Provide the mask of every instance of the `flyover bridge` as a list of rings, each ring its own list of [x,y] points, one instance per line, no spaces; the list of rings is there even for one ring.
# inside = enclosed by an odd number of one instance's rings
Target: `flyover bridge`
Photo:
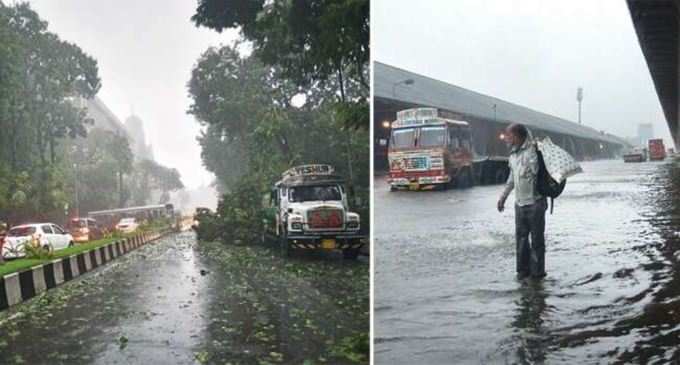
[[[387,142],[389,138],[390,130],[385,121],[395,121],[397,111],[414,107],[435,107],[452,113],[455,118],[468,121],[473,131],[474,147],[476,154],[484,156],[507,156],[509,151],[499,136],[508,124],[516,122],[526,124],[535,136],[547,136],[578,159],[583,160],[614,158],[620,156],[625,148],[632,147],[624,139],[560,118],[434,79],[417,74],[379,62],[374,62],[374,160],[376,169],[386,169]]]
[[[678,85],[680,77],[679,69],[680,51],[679,37],[680,9],[680,0],[626,0],[641,48],[645,57],[672,137],[677,151],[680,146],[679,123],[679,111],[680,101],[678,91]]]

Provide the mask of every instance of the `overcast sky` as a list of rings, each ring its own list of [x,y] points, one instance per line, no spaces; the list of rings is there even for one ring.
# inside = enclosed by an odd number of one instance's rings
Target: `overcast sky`
[[[132,110],[143,120],[148,143],[152,144],[156,160],[164,165],[178,169],[186,186],[190,188],[213,181],[213,175],[204,169],[200,157],[200,148],[195,139],[199,131],[198,124],[186,112],[190,103],[186,87],[192,67],[202,52],[209,47],[232,42],[236,35],[235,31],[221,34],[204,28],[198,29],[190,21],[196,6],[196,0],[129,0],[107,1],[77,0],[30,0],[31,5],[49,24],[49,29],[64,39],[75,43],[98,61],[99,71],[103,86],[98,95],[109,108],[124,122]]]
[[[372,0],[372,49],[376,60],[573,121],[577,120],[576,88],[584,87],[583,124],[624,137],[637,135],[637,124],[653,122],[655,135],[666,139],[667,146],[672,146],[667,125],[635,33],[625,0],[584,0],[562,1],[528,0],[517,1],[497,0],[437,0],[421,1],[399,0]]]

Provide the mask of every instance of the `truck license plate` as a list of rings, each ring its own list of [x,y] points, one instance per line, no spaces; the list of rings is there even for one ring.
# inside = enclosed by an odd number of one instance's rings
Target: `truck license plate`
[[[322,248],[325,249],[334,249],[336,245],[336,243],[334,239],[323,239],[321,243]]]

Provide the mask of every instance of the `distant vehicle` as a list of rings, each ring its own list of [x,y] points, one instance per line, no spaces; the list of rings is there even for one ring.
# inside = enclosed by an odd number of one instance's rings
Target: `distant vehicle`
[[[298,166],[284,172],[281,180],[275,183],[268,200],[265,221],[265,232],[277,237],[281,251],[286,256],[292,248],[329,249],[340,249],[346,259],[356,259],[363,244],[362,240],[363,236],[359,234],[360,228],[360,218],[358,214],[350,211],[344,180],[335,174],[332,166],[315,164]]]
[[[195,213],[193,216],[191,227],[193,230],[197,230],[199,226],[200,222],[200,217],[205,215],[209,215],[213,212],[208,208],[202,207],[196,207],[195,209]]]
[[[124,233],[131,233],[135,231],[139,228],[139,224],[137,222],[135,218],[129,217],[128,218],[124,218],[119,221],[115,228],[118,231]]]
[[[666,157],[666,150],[662,139],[651,139],[648,141],[649,151],[649,160],[652,161],[664,160]]]
[[[149,221],[160,218],[174,218],[175,216],[174,208],[172,204],[166,204],[162,205],[156,205],[140,206],[107,210],[89,212],[87,217],[96,219],[100,226],[109,230],[114,230],[116,225],[122,218],[133,217],[137,219],[137,222],[145,221]]]
[[[397,120],[391,124],[392,131],[388,149],[389,171],[389,183],[392,191],[402,188],[408,188],[412,190],[437,188],[443,190],[452,186],[459,187],[469,187],[477,184],[505,182],[509,173],[507,156],[476,156],[473,147],[472,131],[470,125],[465,121],[448,118],[444,112],[434,108],[414,108],[397,112]]]
[[[646,152],[644,149],[640,148],[633,148],[633,149],[629,151],[623,155],[624,162],[632,163],[633,162],[643,162],[647,160]]]
[[[29,244],[42,247],[47,250],[51,251],[65,248],[74,245],[74,240],[72,236],[58,225],[51,223],[37,223],[33,224],[26,224],[13,227],[7,233],[4,244],[2,248],[2,256],[5,258],[15,258],[25,256],[24,245]]]
[[[100,239],[103,237],[103,231],[97,222],[97,221],[91,218],[72,218],[67,225],[67,229],[73,237],[75,242],[77,243]]]

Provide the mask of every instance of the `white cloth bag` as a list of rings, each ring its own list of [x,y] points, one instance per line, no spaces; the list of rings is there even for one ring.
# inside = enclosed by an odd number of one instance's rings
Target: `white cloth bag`
[[[559,183],[568,178],[576,174],[583,172],[578,162],[566,151],[553,143],[549,137],[544,137],[535,141],[538,149],[542,154],[546,169],[550,176]]]

